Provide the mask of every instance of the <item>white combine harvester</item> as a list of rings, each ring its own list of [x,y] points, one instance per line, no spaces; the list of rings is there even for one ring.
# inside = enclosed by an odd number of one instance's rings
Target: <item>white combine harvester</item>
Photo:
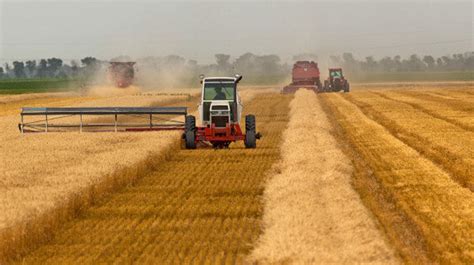
[[[26,107],[22,108],[19,126],[20,133],[37,132],[64,131],[75,129],[81,131],[148,131],[171,130],[184,130],[183,137],[187,149],[194,149],[200,144],[211,145],[215,148],[227,148],[232,142],[243,141],[246,148],[256,148],[256,140],[260,138],[260,134],[256,132],[256,121],[254,115],[246,115],[245,120],[245,134],[243,133],[240,123],[242,112],[242,103],[237,92],[237,85],[243,76],[236,75],[235,77],[201,77],[202,88],[201,101],[199,107],[199,114],[202,125],[196,127],[196,117],[188,115],[186,107],[95,107],[73,108]],[[123,116],[135,116],[147,121],[142,123],[122,121],[118,119]],[[104,116],[113,117],[113,119],[103,119],[99,122],[95,120],[83,121],[86,116]],[[61,122],[61,118],[67,118],[77,116],[76,122]],[[26,121],[27,117],[43,117],[43,119],[31,121]],[[174,120],[176,116],[184,117],[184,121]]]
[[[186,148],[191,149],[196,148],[198,143],[209,143],[216,148],[226,148],[233,142],[239,141],[243,140],[246,148],[256,148],[256,140],[260,138],[260,134],[256,132],[256,123],[255,116],[250,114],[245,117],[245,135],[243,132],[240,123],[243,106],[237,90],[237,85],[242,78],[239,74],[234,77],[209,77],[205,78],[202,74],[201,79],[202,86],[201,91],[201,101],[199,107],[199,115],[203,125],[196,127],[196,118],[191,115],[187,115],[185,121],[185,131],[183,135]]]

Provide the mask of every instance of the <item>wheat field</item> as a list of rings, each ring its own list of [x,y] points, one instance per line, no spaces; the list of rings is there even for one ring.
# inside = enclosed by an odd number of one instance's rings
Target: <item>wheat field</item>
[[[0,133],[1,154],[2,176],[0,183],[0,263],[33,264],[107,264],[111,263],[166,264],[396,264],[474,264],[474,252],[473,137],[474,101],[472,86],[465,83],[433,84],[385,84],[357,85],[351,93],[316,94],[302,89],[294,95],[280,95],[275,88],[249,87],[241,89],[245,113],[254,113],[257,118],[257,128],[263,135],[256,149],[245,149],[242,143],[234,144],[227,150],[200,149],[187,151],[181,145],[180,132],[109,133],[82,133],[76,132],[20,135],[17,128],[19,106],[35,106],[169,106],[186,105],[194,116],[198,100],[196,90],[136,92],[107,96],[97,92],[80,95],[70,93],[0,97],[0,126],[7,128]]]
[[[133,95],[91,98],[87,96],[65,96],[48,95],[37,99],[23,98],[8,101],[4,106],[4,112],[0,113],[0,126],[5,129],[0,134],[1,149],[9,152],[1,152],[0,157],[2,172],[0,200],[0,216],[1,258],[14,256],[30,248],[30,245],[49,237],[51,231],[63,221],[73,216],[75,211],[93,202],[99,195],[110,191],[123,182],[128,183],[136,177],[129,173],[146,170],[149,157],[161,157],[165,150],[173,145],[180,136],[178,132],[147,132],[138,134],[126,133],[105,133],[97,134],[72,132],[68,133],[27,134],[21,135],[17,127],[19,106],[41,106],[47,103],[48,106],[76,106],[165,105],[170,104],[195,105],[187,96],[147,96]]]
[[[392,243],[406,262],[413,263],[438,263],[471,264],[474,260],[474,195],[467,187],[471,187],[473,176],[471,171],[474,164],[472,158],[472,132],[436,117],[402,102],[395,96],[393,100],[390,93],[369,91],[362,91],[348,95],[323,95],[322,98],[336,123],[340,126],[341,131],[339,135],[352,149],[352,158],[357,167],[354,184],[364,201],[380,221]],[[456,158],[456,165],[450,164],[452,156]],[[472,116],[473,112],[467,111],[464,116]],[[436,114],[444,115],[442,108]],[[405,92],[395,91],[399,94]]]
[[[259,148],[251,150],[245,149],[242,144],[233,145],[230,150],[214,150],[210,149],[194,150],[178,149],[171,153],[151,172],[136,182],[134,186],[128,187],[102,200],[61,229],[53,240],[25,257],[21,262],[28,264],[89,263],[128,263],[133,262],[145,264],[219,263],[224,264],[242,263],[262,229],[260,223],[263,207],[260,199],[264,186],[264,180],[273,163],[280,158],[279,144],[283,130],[288,120],[288,107],[291,97],[283,97],[276,94],[261,94],[248,104],[246,112],[258,114],[257,126],[264,136],[259,143]]]
[[[460,126],[456,123],[450,122],[447,118],[449,114],[442,108],[434,110],[436,114],[431,114],[421,109],[415,105],[408,104],[400,100],[398,96],[391,96],[381,92],[361,92],[347,97],[348,100],[355,104],[366,114],[389,130],[394,135],[413,148],[438,164],[448,171],[453,173],[452,177],[462,185],[468,187],[472,191],[474,188],[474,169],[472,166],[474,163],[474,131],[464,126]],[[461,124],[467,124],[474,121],[474,116],[469,112],[457,112],[459,119],[467,121]]]

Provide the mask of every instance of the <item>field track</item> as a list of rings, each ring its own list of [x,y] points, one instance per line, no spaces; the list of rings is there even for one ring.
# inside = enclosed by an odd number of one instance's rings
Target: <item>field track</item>
[[[255,113],[257,117],[257,128],[265,136],[258,142],[259,148],[246,151],[240,143],[229,150],[215,150],[211,149],[191,150],[180,149],[170,154],[157,170],[141,178],[136,184],[111,195],[87,210],[78,218],[68,223],[60,230],[52,241],[33,252],[20,261],[27,264],[90,263],[128,263],[132,262],[160,264],[191,262],[216,263],[223,264],[239,262],[249,253],[252,244],[261,232],[261,218],[263,211],[261,197],[265,178],[272,166],[280,157],[280,144],[282,133],[288,121],[288,107],[291,97],[274,94],[262,94],[246,105],[246,112]]]
[[[453,263],[472,264],[474,260],[474,198],[472,191],[455,182],[462,180],[454,177],[458,172],[451,172],[451,168],[443,164],[444,160],[438,160],[428,151],[436,148],[434,139],[441,141],[440,145],[450,140],[452,144],[445,147],[459,147],[450,153],[466,160],[467,167],[473,167],[468,155],[471,150],[461,148],[470,144],[470,132],[430,116],[405,104],[387,99],[369,92],[360,92],[349,95],[330,94],[321,96],[334,122],[340,125],[339,137],[348,144],[355,168],[354,185],[365,203],[381,223],[392,244],[406,262],[417,264],[436,263]],[[409,131],[414,138],[431,140],[430,145],[416,145],[409,138],[401,137]],[[459,134],[457,139],[438,139],[447,136]],[[441,128],[450,129],[441,133],[435,134]]]

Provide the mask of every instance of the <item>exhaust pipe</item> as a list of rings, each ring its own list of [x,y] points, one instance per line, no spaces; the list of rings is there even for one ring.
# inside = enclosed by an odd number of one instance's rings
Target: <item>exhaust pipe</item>
[[[237,84],[239,83],[243,76],[238,74],[236,74],[235,77],[234,89],[234,93],[233,112],[233,122],[238,122],[237,117],[238,108],[237,95]]]

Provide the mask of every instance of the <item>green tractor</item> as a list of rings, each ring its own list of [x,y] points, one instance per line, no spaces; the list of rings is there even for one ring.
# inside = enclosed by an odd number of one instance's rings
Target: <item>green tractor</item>
[[[324,85],[323,90],[325,92],[337,92],[341,91],[348,92],[350,91],[350,87],[349,83],[345,77],[344,77],[342,72],[342,68],[329,68],[329,75],[328,79],[324,81]]]

